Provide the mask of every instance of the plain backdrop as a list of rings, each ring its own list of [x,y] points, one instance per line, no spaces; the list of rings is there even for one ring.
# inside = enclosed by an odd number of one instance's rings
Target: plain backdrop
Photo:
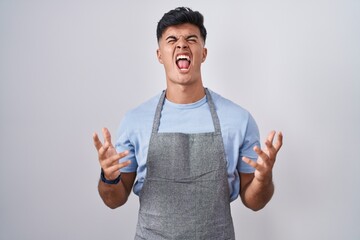
[[[360,161],[358,151],[360,144],[360,0],[287,0],[187,1],[53,0],[0,0],[0,224],[0,240],[50,239],[55,240],[89,239],[133,239],[137,219],[138,197],[132,194],[127,204],[121,208],[112,211],[102,203],[97,191],[100,170],[92,139],[93,131],[99,132],[106,125],[114,134],[125,112],[159,93],[165,87],[164,68],[156,59],[156,24],[165,12],[178,6],[188,6],[203,13],[208,33],[208,57],[202,68],[204,85],[249,110],[257,120],[263,141],[272,129],[284,131],[284,143],[274,170],[276,192],[271,202],[261,212],[253,212],[245,208],[239,199],[231,204],[237,239],[300,240],[307,239],[311,240],[360,239]]]

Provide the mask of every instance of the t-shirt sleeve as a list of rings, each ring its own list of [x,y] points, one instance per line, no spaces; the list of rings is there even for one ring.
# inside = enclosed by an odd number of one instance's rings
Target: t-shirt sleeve
[[[237,168],[239,172],[246,173],[252,173],[256,170],[255,169],[243,161],[242,162],[242,157],[247,157],[254,161],[256,161],[258,157],[255,151],[253,150],[254,146],[259,146],[260,148],[260,137],[258,127],[253,117],[249,114],[248,122],[245,134],[243,143],[240,148],[239,153],[239,158]]]
[[[129,126],[125,117],[118,128],[116,141],[115,146],[117,152],[119,153],[124,151],[127,150],[129,151],[129,154],[125,157],[121,159],[120,158],[120,162],[124,162],[128,160],[131,160],[131,164],[121,169],[121,172],[136,172],[138,166],[135,155],[135,151],[134,146],[131,141],[128,134],[127,130]]]

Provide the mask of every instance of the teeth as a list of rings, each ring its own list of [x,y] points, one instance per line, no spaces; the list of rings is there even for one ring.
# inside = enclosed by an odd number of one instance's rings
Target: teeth
[[[190,61],[190,57],[186,55],[179,55],[178,57],[177,55],[177,60],[182,59],[187,59],[185,60]]]

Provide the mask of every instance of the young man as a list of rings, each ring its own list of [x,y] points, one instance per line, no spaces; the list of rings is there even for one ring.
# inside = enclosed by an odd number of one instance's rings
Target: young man
[[[188,8],[178,8],[165,14],[158,24],[157,31],[158,44],[157,57],[159,62],[164,65],[167,88],[162,93],[127,113],[120,126],[115,146],[111,143],[111,136],[107,129],[103,128],[104,144],[99,140],[98,134],[94,134],[94,143],[97,149],[102,172],[98,187],[100,195],[106,205],[113,209],[122,205],[127,201],[132,188],[140,199],[140,209],[135,239],[159,240],[164,239],[235,239],[234,231],[230,209],[230,202],[240,196],[243,203],[249,208],[256,211],[264,207],[272,197],[274,190],[272,178],[272,169],[278,152],[282,144],[282,134],[278,133],[277,142],[273,144],[275,132],[270,133],[265,143],[267,150],[261,150],[257,125],[251,115],[244,109],[203,86],[201,74],[201,65],[206,59],[207,51],[205,47],[206,33],[201,14]]]

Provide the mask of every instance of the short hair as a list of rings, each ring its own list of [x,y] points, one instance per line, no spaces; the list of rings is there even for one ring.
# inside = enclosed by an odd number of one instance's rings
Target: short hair
[[[204,28],[204,19],[203,15],[199,12],[198,11],[194,11],[187,7],[178,7],[177,9],[171,10],[163,15],[163,16],[158,23],[157,28],[157,41],[159,42],[160,38],[161,38],[163,33],[168,27],[187,23],[193,24],[199,28],[201,36],[203,39],[205,43],[206,39],[207,33],[205,26]]]

